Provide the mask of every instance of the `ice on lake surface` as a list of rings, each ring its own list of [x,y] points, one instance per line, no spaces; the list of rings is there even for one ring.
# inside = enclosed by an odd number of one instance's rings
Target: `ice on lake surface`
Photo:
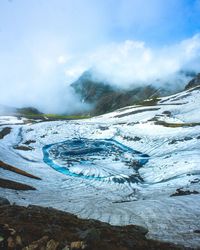
[[[43,147],[44,161],[46,163],[54,169],[64,174],[76,177],[81,177],[81,178],[98,180],[102,181],[106,181],[110,180],[121,183],[128,182],[141,182],[143,181],[138,172],[138,169],[142,167],[148,160],[149,156],[140,152],[134,150],[112,139],[89,139],[83,138],[79,139],[75,139],[67,140],[63,142],[47,145]]]

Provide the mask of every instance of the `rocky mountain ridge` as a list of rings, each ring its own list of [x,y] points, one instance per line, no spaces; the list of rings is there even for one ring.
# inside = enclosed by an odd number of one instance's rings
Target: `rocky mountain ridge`
[[[78,80],[72,83],[71,86],[79,97],[82,102],[91,104],[92,106],[91,115],[99,115],[110,112],[123,107],[140,103],[146,99],[166,96],[172,94],[174,94],[179,90],[174,88],[169,88],[167,83],[162,85],[154,83],[156,84],[139,85],[135,84],[134,87],[127,89],[120,88],[114,86],[108,82],[102,80],[96,79],[92,72],[86,70],[78,79]],[[181,75],[188,77],[192,76],[187,72],[181,72]],[[185,89],[183,85],[181,90]]]

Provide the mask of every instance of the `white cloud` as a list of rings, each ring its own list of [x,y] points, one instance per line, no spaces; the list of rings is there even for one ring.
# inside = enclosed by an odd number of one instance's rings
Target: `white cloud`
[[[61,56],[58,56],[57,60],[58,64],[65,64],[72,58],[69,56],[63,55],[59,55]]]
[[[13,106],[34,106],[45,112],[54,112],[58,113],[79,111],[83,107],[82,104],[69,86],[71,82],[77,79],[85,70],[92,69],[95,73],[94,77],[101,80],[104,80],[115,86],[122,88],[128,88],[131,86],[142,84],[144,85],[154,83],[159,84],[169,81],[175,88],[180,81],[180,77],[177,73],[182,70],[192,70],[196,72],[200,71],[200,34],[185,40],[173,45],[157,48],[151,47],[141,41],[127,40],[123,42],[109,44],[90,52],[79,53],[74,56],[67,56],[71,54],[66,47],[62,45],[59,41],[51,39],[51,43],[46,42],[38,43],[36,47],[32,46],[30,47],[23,45],[24,53],[20,53],[21,49],[11,54],[3,54],[0,60],[1,64],[1,89],[2,93],[0,103]],[[183,79],[185,83],[189,79]],[[160,82],[156,81],[160,78]]]
[[[169,0],[165,1],[157,0],[69,0],[23,1],[13,1],[11,5],[6,1],[0,1],[0,84],[1,90],[0,103],[15,106],[36,106],[46,112],[63,112],[67,110],[72,111],[81,105],[68,86],[73,81],[77,79],[83,71],[92,68],[96,73],[95,77],[103,78],[114,85],[126,88],[133,84],[146,84],[158,78],[173,81],[177,71],[184,69],[199,71],[199,35],[174,45],[157,48],[162,44],[173,43],[193,34],[199,28],[199,1]],[[141,41],[139,39],[147,41],[147,44]]]
[[[182,70],[189,70],[197,72],[200,71],[200,35],[195,35],[195,36],[176,44],[159,48],[151,48],[141,41],[134,41],[128,40],[121,43],[113,43],[102,48],[93,53],[81,57],[75,63],[65,70],[67,72],[75,79],[80,73],[89,68],[93,69],[97,78],[102,79],[114,85],[122,88],[126,88],[136,84],[149,84],[155,82],[158,78],[161,82],[165,82],[169,79],[174,83],[172,79],[176,80],[177,73]]]

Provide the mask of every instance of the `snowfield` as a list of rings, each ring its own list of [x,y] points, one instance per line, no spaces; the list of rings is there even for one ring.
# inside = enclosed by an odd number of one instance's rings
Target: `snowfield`
[[[38,189],[34,191],[19,191],[0,188],[0,196],[7,198],[11,201],[21,205],[35,204],[57,208],[77,215],[83,218],[92,218],[118,225],[135,224],[143,226],[149,229],[148,237],[164,241],[168,241],[194,248],[200,247],[200,209],[200,151],[200,89],[197,87],[191,90],[184,91],[175,95],[160,99],[155,106],[133,106],[124,108],[111,113],[85,120],[36,122],[14,117],[0,116],[0,131],[5,127],[12,127],[11,133],[0,140],[0,160],[41,178],[43,180],[35,180],[0,168],[0,177],[30,185]],[[74,138],[101,139],[112,139],[142,153],[149,155],[148,163],[139,168],[138,172],[143,181],[139,182],[114,182],[111,178],[104,181],[93,179],[86,179],[64,174],[55,170],[43,161],[43,146],[66,141]],[[92,173],[98,175],[105,166],[105,164],[109,164],[109,169],[113,169],[123,176],[132,171],[120,165],[110,158],[102,162],[100,158]],[[32,150],[20,150],[18,146],[27,145],[27,141]],[[178,192],[177,188],[183,191],[189,191],[187,195],[172,195]],[[76,164],[74,171],[80,172]],[[193,191],[197,191],[193,194],[188,194]]]

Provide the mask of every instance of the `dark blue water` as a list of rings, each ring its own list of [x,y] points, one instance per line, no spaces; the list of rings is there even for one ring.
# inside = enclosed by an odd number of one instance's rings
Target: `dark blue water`
[[[149,156],[140,152],[134,150],[112,139],[105,139],[103,140],[99,139],[93,140],[84,138],[78,139],[74,139],[68,140],[58,143],[47,145],[43,147],[44,161],[47,164],[57,171],[69,176],[85,178],[86,179],[99,180],[103,181],[112,179],[112,181],[120,183],[127,182],[142,182],[142,178],[139,176],[138,169],[144,165],[148,160]]]

